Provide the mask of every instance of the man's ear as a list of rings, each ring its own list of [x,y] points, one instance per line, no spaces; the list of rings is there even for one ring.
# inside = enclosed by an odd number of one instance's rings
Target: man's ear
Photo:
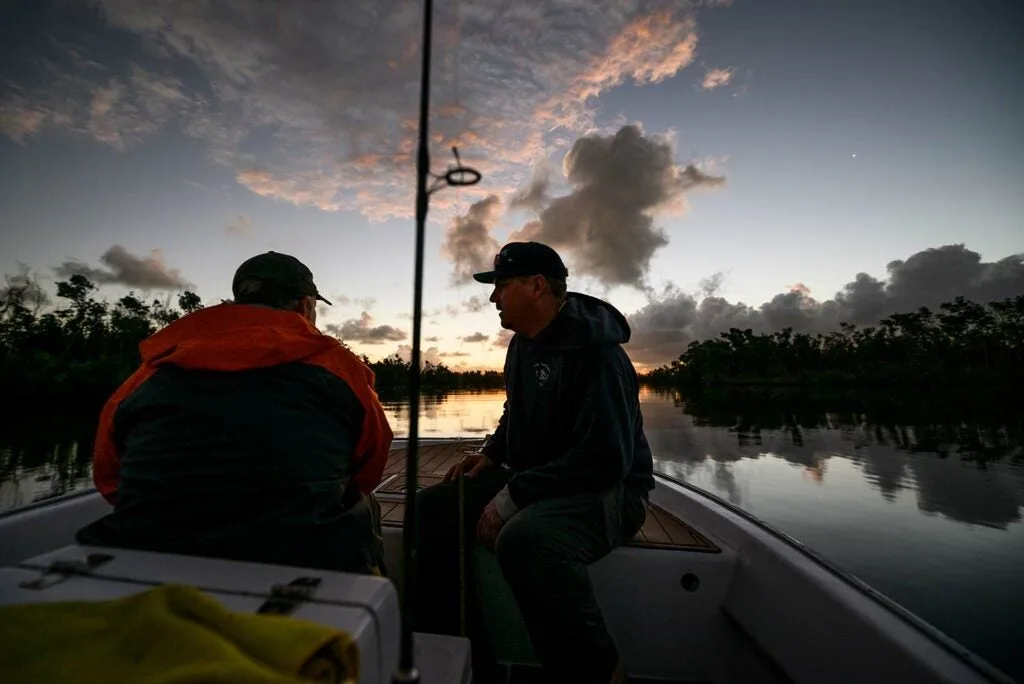
[[[533,277],[532,293],[536,299],[542,297],[545,291],[548,287],[547,279],[542,275],[538,275]]]

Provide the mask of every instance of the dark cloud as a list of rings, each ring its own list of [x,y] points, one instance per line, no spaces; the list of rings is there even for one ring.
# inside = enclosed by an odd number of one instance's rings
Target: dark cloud
[[[721,297],[694,295],[672,288],[627,318],[634,333],[627,348],[632,359],[638,363],[659,365],[678,357],[692,341],[715,337],[733,327],[761,332],[773,332],[786,327],[813,334],[837,330],[841,321],[869,327],[893,313],[910,312],[924,306],[934,310],[941,304],[961,296],[974,301],[984,303],[1024,294],[1024,254],[1013,255],[995,262],[983,262],[980,255],[961,244],[927,249],[887,265],[888,279],[880,280],[861,272],[830,299],[818,302],[801,282],[758,306],[730,302]],[[720,277],[711,289],[704,290],[713,293],[720,285]]]
[[[623,284],[643,289],[651,258],[658,249],[668,244],[668,236],[655,224],[654,215],[662,211],[683,209],[685,192],[696,188],[722,185],[725,179],[708,175],[692,166],[680,167],[674,162],[672,141],[662,136],[646,136],[638,126],[628,125],[611,136],[592,135],[578,139],[564,160],[564,174],[575,189],[568,195],[554,199],[541,211],[539,220],[529,223],[514,235],[514,239],[541,241],[573,254],[575,268],[582,273],[595,276],[610,285]]]
[[[471,205],[465,215],[455,217],[446,233],[442,253],[453,262],[454,269],[451,278],[453,284],[461,284],[471,282],[474,273],[488,270],[500,246],[490,233],[499,214],[501,203],[497,195],[491,195]]]
[[[721,272],[717,272],[701,280],[699,284],[699,292],[705,297],[713,297],[720,291],[724,280],[724,274]]]
[[[484,342],[488,340],[489,336],[481,332],[477,332],[472,334],[465,336],[461,338],[463,342],[471,343],[475,343]]]
[[[73,275],[83,275],[97,284],[118,284],[148,290],[152,289],[179,290],[194,286],[181,276],[179,270],[170,268],[164,263],[160,250],[153,250],[149,257],[142,257],[131,254],[122,245],[113,245],[99,259],[107,268],[96,268],[76,260],[69,260],[54,269],[57,277],[68,278]]]
[[[440,352],[439,356],[448,358],[449,357],[467,357],[471,355],[467,352],[454,351],[450,352]]]
[[[514,194],[509,203],[510,210],[526,209],[539,212],[550,202],[548,191],[550,184],[551,169],[548,164],[542,163],[535,168],[529,185],[521,189]]]
[[[349,319],[340,324],[331,324],[325,327],[329,333],[348,343],[355,342],[361,342],[367,344],[378,344],[388,341],[398,341],[403,340],[408,336],[405,332],[388,325],[373,326],[373,317],[369,312],[363,311],[359,319]]]
[[[330,297],[333,304],[341,306],[351,304],[351,299],[347,295],[343,294],[335,294]],[[364,308],[370,308],[368,307],[361,307]]]
[[[432,336],[428,337],[425,337],[423,341],[433,343],[439,342],[441,338],[438,336]]]

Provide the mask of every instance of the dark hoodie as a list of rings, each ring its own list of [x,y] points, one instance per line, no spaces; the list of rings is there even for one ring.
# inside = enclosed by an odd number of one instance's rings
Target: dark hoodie
[[[115,506],[114,512],[79,532],[80,543],[344,570],[359,569],[361,537],[369,527],[348,515],[363,493],[371,491],[380,481],[393,434],[373,389],[373,374],[357,357],[293,312],[248,305],[226,304],[200,310],[175,322],[141,343],[142,366],[113,395],[102,412],[93,455],[96,488]]]
[[[484,451],[494,461],[507,464],[513,472],[507,490],[515,507],[521,508],[541,499],[608,490],[619,483],[646,492],[654,488],[652,455],[644,433],[636,371],[620,345],[630,340],[630,327],[621,313],[605,301],[583,294],[571,293],[553,321],[532,340],[517,334],[512,338],[505,361],[506,405],[497,429]]]

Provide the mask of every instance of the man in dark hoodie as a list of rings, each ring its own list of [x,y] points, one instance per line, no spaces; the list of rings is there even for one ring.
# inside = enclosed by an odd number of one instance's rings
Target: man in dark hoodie
[[[102,412],[94,446],[93,471],[97,488],[114,507],[113,512],[78,532],[78,543],[365,573],[379,571],[383,552],[376,503],[368,496],[380,481],[393,435],[373,387],[373,373],[335,339],[321,334],[315,327],[317,300],[329,303],[318,292],[308,268],[292,256],[268,251],[240,265],[233,279],[234,302],[201,309],[167,326],[139,344],[143,365],[111,396]]]
[[[450,471],[443,482],[420,492],[419,562],[421,587],[418,627],[424,631],[456,633],[459,628],[458,547],[459,479],[462,483],[465,537],[491,547],[512,590],[538,657],[551,681],[603,684],[621,676],[616,648],[606,629],[590,583],[587,566],[633,538],[644,522],[648,492],[654,487],[652,457],[644,432],[635,370],[621,346],[631,334],[623,315],[608,303],[586,295],[566,292],[567,270],[557,253],[546,245],[530,242],[506,244],[494,259],[494,270],[474,275],[477,281],[495,285],[490,300],[497,306],[503,327],[514,331],[505,362],[506,406],[495,432],[480,454],[470,455]],[[477,605],[472,605],[474,650],[487,650]],[[486,657],[478,657],[476,667],[486,664]]]

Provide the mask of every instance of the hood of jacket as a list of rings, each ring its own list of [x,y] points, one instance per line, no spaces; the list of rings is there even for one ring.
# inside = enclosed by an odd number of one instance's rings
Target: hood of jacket
[[[572,349],[613,344],[623,344],[630,339],[631,331],[623,314],[610,304],[602,300],[585,294],[570,292],[563,306],[552,322],[533,339],[533,344],[554,349]]]
[[[234,371],[268,367],[303,360],[339,344],[334,338],[322,334],[302,316],[294,312],[243,304],[226,303],[202,309],[177,320],[140,343],[143,364],[157,366],[168,364],[191,369]]]

